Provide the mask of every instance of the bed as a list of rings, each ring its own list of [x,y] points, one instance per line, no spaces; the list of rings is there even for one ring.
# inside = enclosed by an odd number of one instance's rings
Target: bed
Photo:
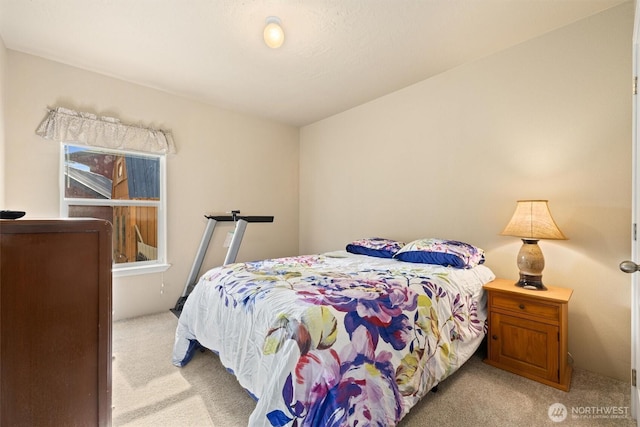
[[[248,422],[252,426],[395,426],[426,393],[460,367],[478,348],[486,332],[486,315],[483,285],[496,277],[484,263],[483,251],[470,245],[462,250],[455,246],[462,242],[425,239],[408,244],[377,238],[354,241],[344,251],[232,264],[212,269],[203,275],[186,301],[177,326],[173,357],[175,366],[184,366],[201,346],[217,353],[222,363],[258,403]],[[406,250],[412,243],[414,248],[430,250]]]

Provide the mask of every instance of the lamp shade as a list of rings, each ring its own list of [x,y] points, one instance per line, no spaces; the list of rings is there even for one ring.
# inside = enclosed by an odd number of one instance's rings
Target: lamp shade
[[[519,237],[525,239],[544,239],[565,240],[567,239],[558,227],[552,217],[549,209],[547,200],[518,200],[516,209],[510,221],[500,234],[503,235]]]

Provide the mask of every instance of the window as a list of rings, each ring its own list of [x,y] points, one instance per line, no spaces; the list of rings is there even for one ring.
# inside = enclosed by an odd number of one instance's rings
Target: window
[[[61,148],[61,217],[90,217],[104,219],[113,224],[113,275],[125,275],[164,271],[169,267],[166,263],[165,218],[166,207],[165,186],[165,155],[145,154],[93,147],[79,146],[62,143]]]

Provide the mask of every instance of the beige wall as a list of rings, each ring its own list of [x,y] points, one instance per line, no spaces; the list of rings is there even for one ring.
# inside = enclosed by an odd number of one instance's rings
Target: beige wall
[[[183,289],[205,226],[204,214],[239,209],[246,215],[275,215],[275,223],[248,225],[238,261],[293,255],[298,253],[298,129],[273,122],[230,112],[168,94],[32,56],[8,50],[6,121],[6,201],[9,208],[25,210],[30,218],[59,216],[58,172],[59,168],[59,145],[36,136],[35,129],[45,115],[47,107],[62,106],[121,118],[124,122],[139,123],[172,130],[178,152],[167,159],[168,193],[168,260],[173,266],[163,274],[150,274],[114,279],[114,319],[124,318],[166,310],[173,306]],[[231,230],[231,225],[221,223],[217,229],[203,267],[210,267],[222,264],[226,250],[222,246],[226,232]]]
[[[7,66],[6,49],[2,39],[0,36],[0,209],[6,209],[5,204],[5,163],[4,159],[5,145],[5,96],[7,84],[6,83],[6,70]]]
[[[634,10],[631,2],[481,60],[468,64],[384,97],[301,129],[300,164],[300,252],[308,253],[340,248],[351,239],[376,235],[406,240],[429,236],[466,240],[487,250],[487,263],[499,277],[517,278],[516,255],[521,244],[517,238],[498,236],[513,212],[517,199],[548,198],[553,215],[570,241],[541,241],[546,260],[544,282],[575,289],[570,305],[569,349],[579,367],[628,381],[630,370],[630,278],[617,269],[618,262],[630,258],[631,187],[631,42]]]

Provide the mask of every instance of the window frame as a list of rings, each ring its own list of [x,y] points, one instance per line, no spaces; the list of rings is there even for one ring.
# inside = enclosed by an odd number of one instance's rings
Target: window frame
[[[167,227],[166,214],[167,210],[166,185],[166,154],[144,153],[128,150],[116,150],[102,147],[90,146],[68,142],[60,142],[60,149],[59,186],[60,208],[60,217],[69,218],[69,207],[73,205],[84,206],[152,206],[157,208],[157,260],[136,261],[123,263],[112,263],[112,271],[113,277],[118,277],[152,273],[158,273],[166,271],[171,265],[167,263]],[[66,147],[68,146],[115,155],[127,155],[152,157],[158,159],[159,164],[160,201],[150,200],[98,199],[86,198],[74,198],[66,197],[65,190]]]

